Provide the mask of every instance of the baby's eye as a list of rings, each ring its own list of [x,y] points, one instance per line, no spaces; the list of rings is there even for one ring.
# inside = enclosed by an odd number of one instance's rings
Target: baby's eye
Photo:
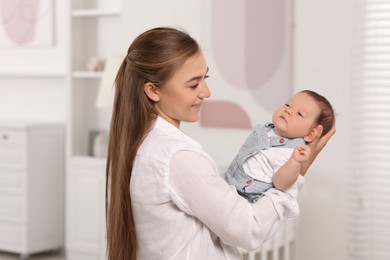
[[[303,117],[303,114],[300,112],[298,112],[298,115],[301,117]]]
[[[285,104],[286,107],[290,107],[290,105],[289,104]]]

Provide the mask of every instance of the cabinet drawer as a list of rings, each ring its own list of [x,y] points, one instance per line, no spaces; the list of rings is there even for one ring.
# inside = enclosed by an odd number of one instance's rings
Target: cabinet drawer
[[[1,194],[0,192],[0,221],[11,221],[20,223],[24,221],[25,219],[25,213],[24,200],[23,196],[14,194]]]
[[[26,144],[26,133],[25,131],[17,130],[8,130],[0,129],[0,145],[7,144]]]
[[[0,192],[4,191],[9,192],[24,192],[26,191],[26,187],[25,180],[26,180],[24,171],[6,168],[1,168],[0,166]]]
[[[22,250],[23,240],[23,226],[18,224],[8,223],[4,222],[0,222],[0,250],[20,252]]]
[[[26,138],[26,133],[23,131],[8,131],[0,130],[0,166],[22,167],[25,166],[26,149],[27,145]]]

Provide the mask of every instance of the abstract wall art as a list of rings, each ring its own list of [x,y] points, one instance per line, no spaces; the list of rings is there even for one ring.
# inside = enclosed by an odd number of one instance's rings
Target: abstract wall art
[[[217,73],[223,79],[212,86],[214,96],[223,100],[209,99],[207,106],[202,107],[201,127],[239,128],[248,129],[260,121],[270,120],[270,113],[289,98],[293,91],[292,80],[292,31],[293,25],[291,0],[248,0],[244,1],[226,0],[214,0],[209,2],[210,8],[210,39],[208,48],[212,53],[209,60],[214,62],[211,73]],[[222,112],[234,108],[236,116],[232,117],[230,113]]]
[[[9,47],[49,47],[54,45],[54,5],[53,0],[0,0],[0,48]]]

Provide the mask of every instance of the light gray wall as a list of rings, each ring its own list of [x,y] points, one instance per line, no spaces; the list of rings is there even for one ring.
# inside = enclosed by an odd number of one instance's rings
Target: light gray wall
[[[297,89],[311,88],[327,96],[333,105],[336,112],[337,126],[336,134],[311,168],[307,176],[305,185],[300,195],[301,215],[300,220],[298,255],[298,260],[324,260],[335,259],[342,260],[347,259],[348,248],[347,237],[347,208],[349,165],[348,151],[349,147],[349,134],[350,75],[349,69],[350,65],[351,31],[351,16],[353,4],[353,0],[330,0],[326,1],[318,0],[295,0],[295,16],[296,26],[295,30],[294,65],[295,76],[294,85]]]

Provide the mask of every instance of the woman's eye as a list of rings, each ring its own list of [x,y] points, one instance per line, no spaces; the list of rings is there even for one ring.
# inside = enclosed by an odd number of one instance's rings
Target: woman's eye
[[[209,75],[205,75],[204,78],[204,79],[208,79],[210,76]]]
[[[190,86],[190,88],[197,88],[199,85],[199,83],[197,83],[195,84]]]

